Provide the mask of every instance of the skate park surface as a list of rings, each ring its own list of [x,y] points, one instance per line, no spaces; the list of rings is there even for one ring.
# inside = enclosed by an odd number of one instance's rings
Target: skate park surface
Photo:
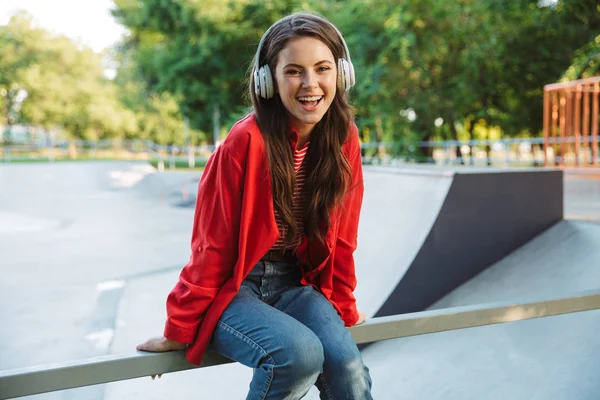
[[[145,163],[107,162],[12,165],[0,165],[0,249],[3,278],[0,284],[0,298],[3,302],[0,353],[0,370],[80,359],[104,354],[132,352],[138,342],[162,333],[165,313],[164,301],[188,257],[194,193],[200,174],[185,172],[157,173]],[[453,232],[475,231],[479,236],[454,241],[452,247],[461,263],[441,251],[432,271],[411,281],[415,294],[406,288],[397,294],[400,312],[423,305],[413,300],[430,288],[423,281],[448,281],[471,253],[481,257],[504,245],[506,253],[489,260],[470,278],[461,277],[454,288],[426,307],[441,308],[506,300],[515,301],[535,296],[560,297],[600,286],[600,180],[569,174],[564,175],[564,215],[543,202],[544,193],[532,201],[547,221],[527,238],[494,246],[480,244],[506,231],[494,231],[494,226],[516,226],[507,214],[507,203],[520,204],[532,198],[521,193],[530,185],[530,195],[535,195],[541,175],[517,188],[481,194],[488,203],[503,195],[505,200],[485,211],[466,208],[475,196],[457,197],[452,205],[447,202],[459,176],[503,173],[456,168],[412,166],[398,170],[365,167],[365,198],[356,257],[359,286],[356,291],[359,307],[371,317],[377,314],[419,260],[429,260],[451,241]],[[597,396],[596,360],[600,354],[600,341],[595,334],[600,326],[600,313],[588,312],[378,342],[362,350],[373,377],[373,394],[375,399],[588,399]],[[34,396],[41,399],[204,398],[243,399],[253,371],[235,364],[164,375],[161,380],[139,379]],[[454,216],[464,200],[464,215],[454,219],[451,232],[439,227],[442,214]],[[314,390],[306,398],[319,398]],[[526,212],[518,220],[528,220]]]

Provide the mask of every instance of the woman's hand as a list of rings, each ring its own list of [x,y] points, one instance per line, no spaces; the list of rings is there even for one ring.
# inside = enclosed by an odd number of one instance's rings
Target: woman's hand
[[[155,352],[162,352],[174,350],[181,350],[186,348],[186,344],[170,340],[164,337],[154,338],[150,339],[144,343],[137,346],[136,350],[140,351]]]
[[[174,350],[180,350],[185,349],[186,345],[185,343],[178,342],[168,339],[164,337],[154,338],[150,339],[144,343],[136,346],[136,350],[140,351],[155,352],[164,352]],[[159,374],[150,376],[154,380],[157,375],[159,379],[163,375]]]
[[[364,322],[366,318],[366,317],[365,313],[361,312],[359,312],[359,317],[358,321],[355,324],[355,326],[360,324]]]

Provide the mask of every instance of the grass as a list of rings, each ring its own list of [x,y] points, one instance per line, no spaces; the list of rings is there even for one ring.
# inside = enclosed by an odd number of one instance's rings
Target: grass
[[[94,162],[117,161],[136,161],[147,162],[155,168],[158,168],[159,159],[149,159],[146,157],[137,157],[125,154],[107,153],[101,155],[83,154],[79,153],[76,157],[71,157],[66,154],[58,155],[52,159],[47,154],[31,153],[21,153],[17,155],[11,154],[9,160],[6,159],[6,155],[0,154],[0,164],[5,163],[17,163],[21,164],[28,163],[42,163],[65,162]],[[195,160],[195,167],[191,169],[188,165],[188,161],[187,157],[183,157],[174,159],[174,168],[171,168],[170,160],[167,158],[163,159],[164,170],[167,171],[171,170],[202,171],[206,165],[207,161],[207,157],[197,157]]]
[[[193,170],[197,170],[202,171],[206,165],[207,161],[206,159],[196,159],[195,166],[194,168],[190,168],[188,164],[188,159],[176,159],[174,163],[174,170],[184,170],[188,171]],[[158,168],[159,160],[153,159],[148,161],[154,168]],[[167,171],[171,169],[169,160],[163,160],[164,166],[164,170]]]
[[[108,158],[104,159],[79,157],[75,159],[67,158],[55,158],[53,161],[45,157],[36,158],[26,157],[11,157],[8,162],[0,158],[0,163],[41,163],[64,162],[92,162],[115,161],[124,161],[124,159],[114,158]]]

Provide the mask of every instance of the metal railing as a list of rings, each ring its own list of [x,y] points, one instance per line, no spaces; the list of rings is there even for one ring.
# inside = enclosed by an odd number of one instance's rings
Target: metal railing
[[[44,142],[12,144],[0,144],[0,162],[8,163],[13,162],[42,160],[46,161],[86,159],[92,160],[101,159],[115,159],[157,161],[159,170],[165,169],[165,163],[170,168],[175,168],[177,160],[185,159],[188,167],[193,168],[197,163],[202,164],[214,150],[214,146],[210,145],[194,146],[160,145],[148,140],[113,140],[108,139],[95,141],[81,140],[57,141],[50,143]]]
[[[8,162],[44,160],[49,162],[68,159],[121,159],[157,161],[159,170],[181,166],[202,166],[214,149],[211,145],[197,146],[166,146],[143,140],[119,141],[104,140],[96,142],[77,140],[68,142],[58,142],[52,145],[42,144],[33,145],[23,144],[0,145],[0,162]],[[394,150],[400,144],[391,142],[368,142],[361,145],[365,152],[365,161],[383,164],[410,159],[411,148],[415,154],[417,147],[433,149],[434,157],[422,161],[450,164],[458,162],[461,158],[465,164],[496,165],[512,166],[543,165],[544,160],[543,149],[543,138],[508,138],[496,140],[433,141],[402,145],[403,151],[400,157],[394,156]],[[468,149],[466,154],[457,154],[457,148]],[[383,150],[376,156],[372,157],[373,149]],[[562,139],[556,138],[557,143]]]
[[[525,320],[600,309],[600,289],[575,294],[568,297],[549,299],[535,299],[523,302],[507,302],[473,305],[443,309],[438,309],[395,316],[374,318],[349,329],[357,344],[375,342],[379,341],[460,329]],[[223,364],[232,361],[216,354],[210,353],[206,355],[201,366],[197,367],[186,362],[183,350],[164,353],[149,353],[139,352],[130,354],[101,356],[77,361],[10,370],[0,371],[0,399],[5,399],[143,377],[154,374],[174,372]]]
[[[419,148],[431,148],[434,156],[427,159],[419,158],[418,161],[442,164],[450,164],[510,166],[534,166],[575,164],[575,153],[569,149],[575,147],[582,149],[577,160],[589,164],[600,165],[600,152],[592,150],[597,147],[597,136],[593,128],[590,134],[581,134],[578,139],[574,136],[554,136],[534,138],[507,138],[495,140],[454,140],[421,142],[401,145],[393,142],[362,142],[361,147],[365,152],[364,163],[390,164],[416,161],[410,157]],[[154,161],[159,170],[189,167],[203,166],[214,149],[213,145],[191,146],[172,146],[160,145],[148,140],[104,140],[96,141],[75,140],[57,142],[50,145],[46,143],[0,145],[0,162],[7,162],[45,160],[50,162],[67,159],[116,159]],[[402,157],[394,156],[394,150],[399,146],[403,148]],[[370,155],[374,149],[379,149],[377,156]],[[582,123],[584,133],[591,130]],[[563,153],[559,152],[561,148],[567,149]]]

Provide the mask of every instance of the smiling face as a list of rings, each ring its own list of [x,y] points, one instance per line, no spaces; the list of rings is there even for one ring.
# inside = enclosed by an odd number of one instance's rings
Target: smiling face
[[[278,93],[290,116],[292,124],[298,131],[301,136],[307,136],[328,110],[336,94],[337,70],[335,59],[330,49],[321,41],[312,37],[301,37],[290,40],[279,53],[275,73],[275,77]]]

